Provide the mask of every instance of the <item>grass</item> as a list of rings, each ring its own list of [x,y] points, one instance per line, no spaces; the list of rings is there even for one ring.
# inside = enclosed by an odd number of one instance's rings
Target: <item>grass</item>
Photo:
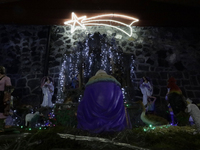
[[[108,134],[110,133],[98,134],[91,134],[88,132],[79,130],[75,128],[66,127],[62,126],[58,126],[40,130],[38,129],[31,129],[33,130],[23,129],[19,128],[18,130],[22,133],[30,133],[25,137],[20,137],[18,133],[16,136],[11,136],[7,135],[3,138],[1,138],[0,143],[0,149],[5,150],[53,150],[53,148],[62,149],[74,149],[85,150],[94,149],[98,150],[103,149],[114,149],[118,150],[123,149],[129,150],[130,148],[123,146],[118,146],[111,143],[105,143],[97,141],[80,140],[64,139],[60,137],[57,133],[63,133],[75,135],[94,137],[105,138],[117,142],[130,144],[134,146],[154,150],[200,150],[200,134],[192,134],[196,130],[190,126],[181,126],[183,127],[175,126],[170,126],[148,127],[140,127],[122,131],[123,132]],[[2,133],[0,137],[4,135]]]

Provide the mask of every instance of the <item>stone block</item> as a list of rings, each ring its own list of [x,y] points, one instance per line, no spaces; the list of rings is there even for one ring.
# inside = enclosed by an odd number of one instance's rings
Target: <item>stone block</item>
[[[136,43],[135,46],[136,49],[142,49],[143,45],[142,47],[142,44]]]
[[[64,56],[61,54],[56,54],[55,58],[62,58]]]
[[[71,47],[71,45],[67,45],[67,49],[70,49]]]
[[[177,79],[176,78],[176,83],[179,87],[183,85],[182,84],[181,80]]]
[[[135,54],[137,55],[135,56],[138,56],[142,54],[142,51],[136,50]]]
[[[136,61],[138,61],[140,63],[144,63],[145,61],[145,59],[143,58],[138,58],[137,56]]]
[[[42,72],[43,70],[43,64],[42,66],[41,62],[34,62],[31,66],[31,71],[36,72]]]
[[[140,80],[144,75],[145,77],[145,72],[135,72],[137,78],[139,78],[139,82]]]
[[[60,65],[60,62],[53,60],[55,61],[50,61],[49,63],[49,67],[55,67]]]
[[[153,95],[159,96],[160,94],[160,88],[157,88],[160,86],[153,86]],[[154,84],[153,83],[153,85],[154,85]]]
[[[36,62],[41,60],[41,58],[37,56],[33,57],[32,56],[32,61],[35,62],[36,60]]]
[[[165,87],[161,87],[160,90],[160,96],[161,96],[165,97],[167,93],[167,88]]]
[[[36,77],[35,74],[29,74],[28,76],[27,74],[27,79],[32,79]]]
[[[166,60],[159,57],[157,61],[158,61],[158,66],[161,67],[167,67],[165,68],[169,67],[169,64]]]
[[[168,72],[159,72],[160,76],[161,79],[165,79],[167,82],[168,76]]]
[[[57,26],[56,31],[56,33],[64,33],[65,31],[64,27],[62,26]]]
[[[162,86],[166,86],[167,89],[167,81],[163,79],[159,79],[158,82],[159,85]]]
[[[16,87],[12,94],[14,97],[18,97],[21,98],[25,96],[30,94],[30,89],[26,87],[24,87],[20,88],[22,87]]]
[[[43,78],[43,74],[38,73],[37,75],[36,73],[36,78],[42,79]]]
[[[190,76],[190,84],[193,85],[197,86],[198,84],[196,77],[197,76]]]
[[[145,57],[147,57],[151,56],[151,53],[147,53],[146,52]]]
[[[188,86],[184,86],[186,90],[192,90],[193,89],[189,84]]]
[[[178,62],[174,64],[175,68],[179,71],[181,71],[185,70],[185,68],[180,60],[179,62]]]
[[[115,37],[117,39],[122,39],[122,35],[117,34]]]
[[[36,106],[40,106],[40,105],[42,101],[41,97],[37,94],[35,95],[36,94],[32,94],[30,95],[25,96],[21,99],[21,103],[24,104],[30,105],[34,107]]]
[[[107,29],[107,34],[110,35],[112,35],[112,31],[108,30]]]
[[[122,41],[121,45],[123,46],[123,47],[127,45],[127,42],[126,41]]]
[[[183,76],[182,72],[172,72],[171,71],[170,76],[172,76],[176,79],[179,80],[177,79],[182,79],[183,77]]]
[[[155,71],[155,67],[150,67],[150,71]]]
[[[26,30],[26,31],[21,32],[22,35],[23,33],[23,35],[28,37],[32,36],[32,32],[31,34],[30,32]]]
[[[193,99],[194,95],[194,92],[192,91],[186,91],[186,95],[188,99],[189,98],[192,97]]]
[[[155,71],[160,73],[161,72],[165,72],[166,71],[165,68],[161,67],[157,67],[156,66]]]
[[[72,29],[68,26],[67,25],[65,29],[68,31]]]
[[[134,46],[134,43],[133,42],[129,42],[129,46]]]
[[[139,64],[141,65],[138,65],[138,70],[145,71],[149,71],[149,66],[143,65]]]
[[[11,62],[9,67],[6,67],[6,72],[11,74],[15,74],[19,72],[20,66],[20,62],[18,61],[13,60],[12,63]]]
[[[46,31],[39,31],[37,35],[38,35],[39,39],[46,38],[47,38],[48,32]]]
[[[133,51],[130,47],[126,47],[126,52],[133,52]]]
[[[56,41],[55,43],[56,47],[57,45],[58,47],[63,45],[64,44],[63,40],[58,40],[60,41]]]
[[[29,89],[34,89],[39,86],[41,85],[41,79],[31,79],[27,82],[27,86],[31,88]]]
[[[6,37],[1,39],[1,43],[4,44],[9,42],[9,38]]]
[[[197,98],[199,98],[200,96],[200,92],[199,91],[195,91],[194,93]]]
[[[153,86],[158,86],[159,85],[157,79],[151,79],[151,80],[153,84]]]
[[[146,62],[147,64],[154,65],[155,62],[153,62],[155,61],[150,58],[148,58]]]
[[[139,89],[135,91],[135,96],[143,97],[141,96],[143,96],[140,90]]]
[[[49,68],[49,72],[50,74],[55,72],[55,69],[53,68]]]
[[[157,51],[156,53],[158,56],[158,58],[163,59],[165,59],[167,56],[166,51],[162,50]]]
[[[22,51],[24,53],[32,51],[28,48],[23,48]]]
[[[200,83],[200,75],[196,75],[198,76],[196,77],[199,85]]]
[[[31,68],[26,66],[27,67],[22,67],[21,70],[22,73],[26,73],[27,74],[29,72],[31,72]]]
[[[182,86],[189,85],[190,85],[190,80],[181,80],[182,84]]]
[[[186,97],[187,94],[186,91],[184,87],[180,87],[181,90],[183,95]]]
[[[117,46],[119,47],[117,48],[119,52],[123,52],[124,50],[121,46]]]
[[[160,79],[160,74],[157,72],[146,72],[146,76],[150,78],[151,79]]]

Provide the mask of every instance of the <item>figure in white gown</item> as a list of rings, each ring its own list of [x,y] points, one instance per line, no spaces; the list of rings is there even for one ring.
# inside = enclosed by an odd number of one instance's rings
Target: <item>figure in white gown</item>
[[[54,86],[52,80],[51,82],[49,77],[44,77],[41,87],[43,92],[43,101],[41,105],[43,107],[53,107],[52,98],[52,97],[54,93]]]
[[[200,110],[197,105],[190,103],[192,104],[188,104],[186,109],[185,112],[188,112],[192,118],[195,124],[197,130],[200,134]]]
[[[149,80],[145,77],[144,76],[141,80],[140,85],[140,89],[143,95],[143,102],[144,106],[146,106],[148,101],[147,102],[148,97],[151,97],[153,93],[153,87]]]

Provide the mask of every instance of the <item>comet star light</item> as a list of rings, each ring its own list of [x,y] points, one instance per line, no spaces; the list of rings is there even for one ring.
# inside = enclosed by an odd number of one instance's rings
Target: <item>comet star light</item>
[[[79,28],[74,26],[76,26],[76,24],[79,24],[80,25],[82,29],[86,29],[85,25],[80,22],[81,21],[87,17],[85,16],[83,16],[78,18],[75,14],[76,13],[72,13],[72,20],[71,20],[64,22],[64,24],[72,26],[71,27],[71,33],[72,33],[77,29]]]
[[[85,25],[86,26],[90,25],[105,26],[112,27],[118,30],[119,30],[124,33],[130,37],[132,36],[132,24],[139,21],[138,19],[128,16],[117,14],[108,14],[100,15],[88,18],[85,17],[87,16],[79,17],[79,18],[74,14],[76,13],[72,13],[72,20],[64,22],[64,24],[72,25],[71,26],[71,33],[72,33],[79,27],[75,27],[77,22],[81,27],[81,29],[86,29]],[[131,22],[129,23],[131,24],[127,24],[122,22],[118,20],[119,18],[126,19]],[[124,30],[120,28],[117,26],[112,25],[111,23],[116,24],[120,24],[118,25],[127,27],[127,30]]]

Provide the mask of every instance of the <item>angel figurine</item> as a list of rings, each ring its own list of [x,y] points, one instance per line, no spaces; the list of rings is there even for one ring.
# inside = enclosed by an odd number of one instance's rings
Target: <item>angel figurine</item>
[[[143,95],[143,102],[144,106],[146,106],[148,102],[147,100],[149,96],[150,97],[151,97],[153,93],[153,88],[152,84],[148,78],[147,77],[143,77],[140,82],[140,89]]]
[[[52,78],[51,78],[47,76],[43,77],[41,84],[41,86],[43,94],[43,101],[41,105],[43,107],[53,107],[52,98],[52,97],[54,93],[54,87]]]

